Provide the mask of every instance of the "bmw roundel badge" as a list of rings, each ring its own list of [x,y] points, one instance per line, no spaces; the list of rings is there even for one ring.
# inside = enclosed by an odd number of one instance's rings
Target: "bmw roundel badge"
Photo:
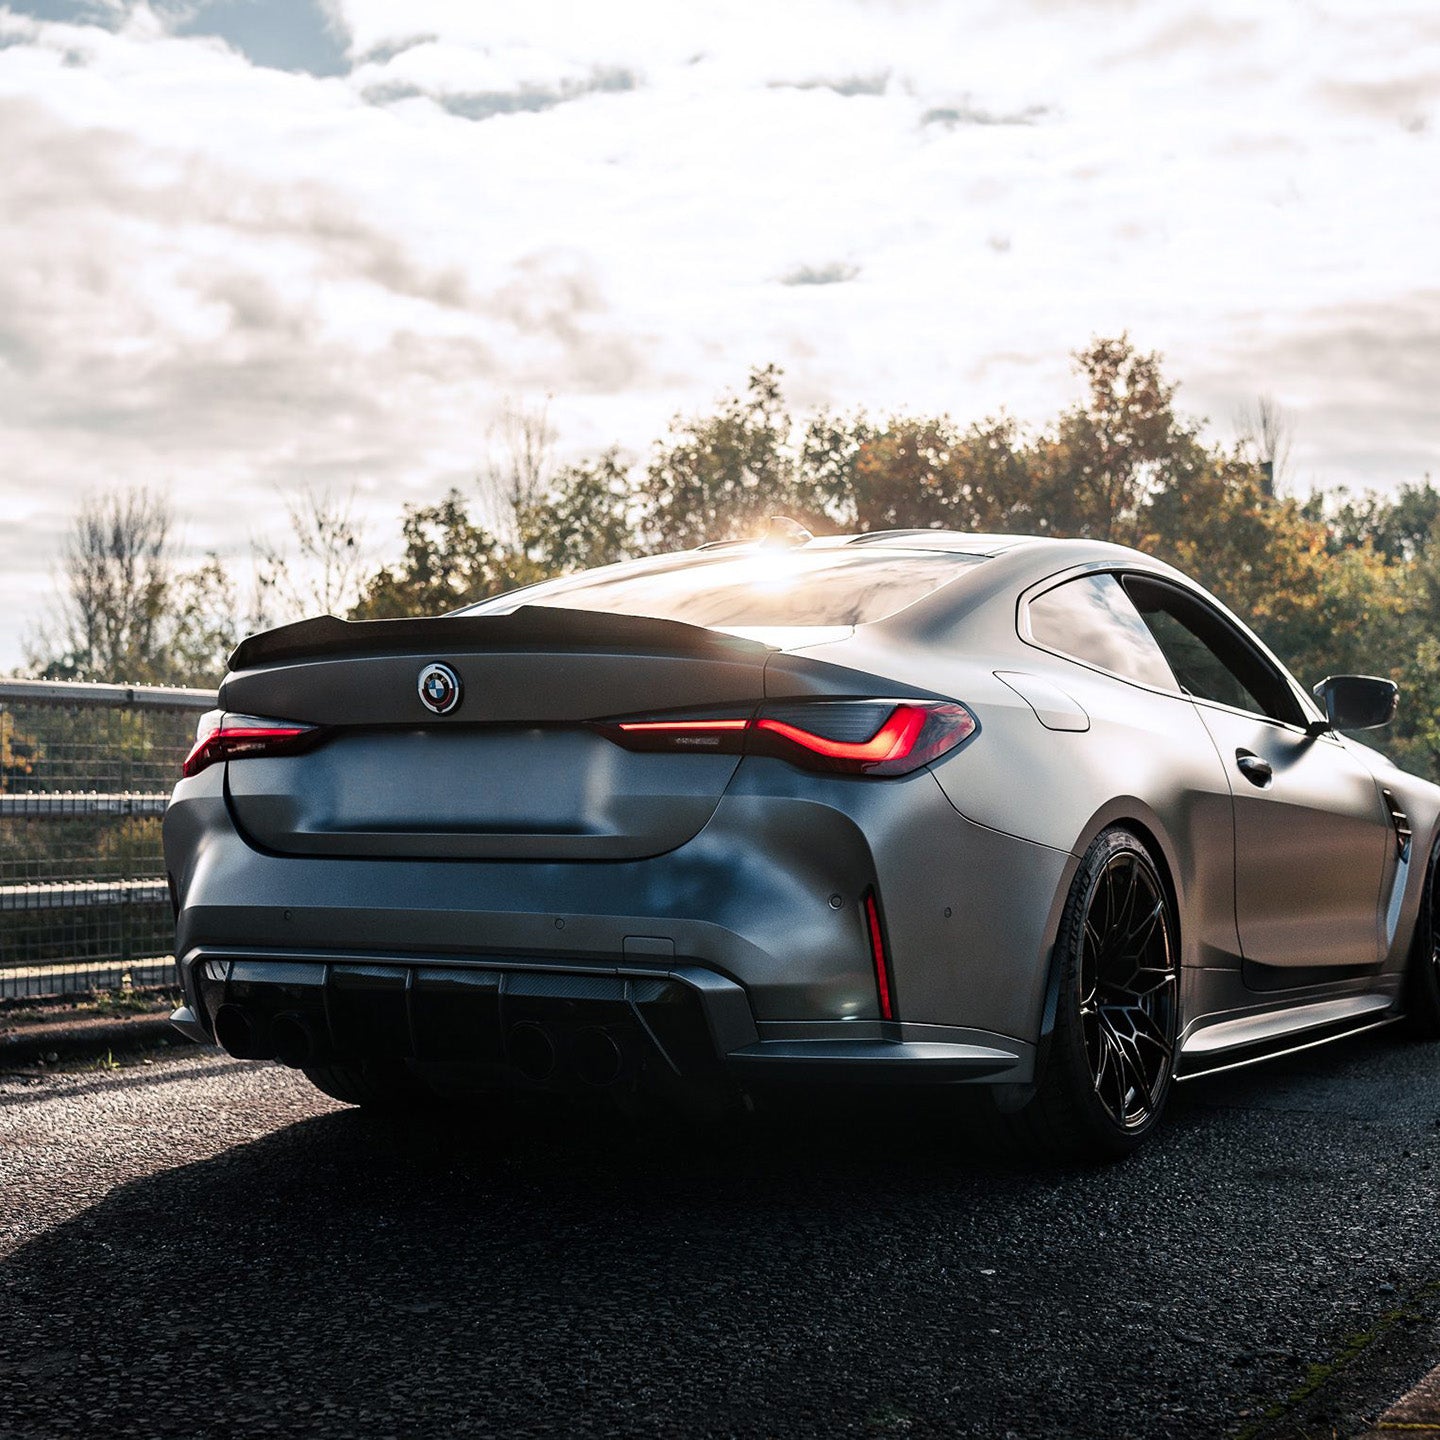
[[[457,674],[449,667],[440,663],[430,663],[419,673],[418,690],[421,701],[429,710],[438,715],[449,714],[457,708],[461,699],[461,683]]]

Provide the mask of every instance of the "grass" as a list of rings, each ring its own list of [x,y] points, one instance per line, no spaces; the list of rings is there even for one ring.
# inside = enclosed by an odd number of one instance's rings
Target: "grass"
[[[1234,1435],[1234,1440],[1256,1440],[1314,1397],[1332,1381],[1356,1364],[1398,1328],[1424,1322],[1429,1318],[1427,1308],[1440,1298],[1440,1283],[1430,1283],[1420,1288],[1406,1305],[1384,1312],[1370,1328],[1345,1335],[1332,1356],[1325,1361],[1311,1364],[1297,1387]]]
[[[96,992],[45,1000],[0,1001],[0,1027],[10,1029],[60,1022],[91,1019],[120,1019],[138,1015],[168,1014],[180,1001],[171,990],[147,988]]]

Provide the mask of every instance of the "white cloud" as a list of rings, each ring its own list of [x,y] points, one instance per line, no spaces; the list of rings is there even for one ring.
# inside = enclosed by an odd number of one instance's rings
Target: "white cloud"
[[[796,401],[1047,417],[1071,395],[1067,351],[1121,327],[1165,354],[1189,404],[1224,423],[1239,401],[1270,389],[1299,414],[1295,472],[1317,483],[1396,483],[1434,467],[1440,432],[1433,405],[1440,27],[1422,0],[1373,6],[1053,3],[954,6],[938,0],[759,0],[485,3],[326,0],[354,65],[329,79],[256,64],[222,38],[175,35],[175,11],[131,5],[111,26],[43,24],[0,10],[0,375],[0,614],[15,617],[44,589],[64,518],[78,494],[99,484],[168,483],[190,518],[190,543],[238,550],[279,506],[274,492],[312,480],[354,483],[374,534],[392,532],[398,508],[470,473],[502,398],[552,396],[566,449],[648,441],[676,408],[702,405],[754,363],[782,362]],[[0,669],[18,657],[14,621],[0,631]]]

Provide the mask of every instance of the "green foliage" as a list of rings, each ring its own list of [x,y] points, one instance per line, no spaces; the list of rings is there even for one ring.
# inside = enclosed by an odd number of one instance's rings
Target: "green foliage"
[[[640,489],[640,531],[646,549],[682,549],[715,540],[734,538],[763,528],[767,515],[788,510],[796,489],[796,462],[790,444],[792,422],[784,407],[780,386],[781,371],[773,365],[751,371],[744,392],[723,396],[715,414],[705,417],[675,417],[668,436],[657,444]]]
[[[81,504],[66,542],[63,559],[64,579],[51,622],[29,645],[30,666],[40,678],[205,686],[217,685],[225,669],[225,658],[239,639],[237,595],[227,571],[213,553],[195,570],[176,575],[169,554],[170,508],[163,496],[141,489],[124,494],[89,498]]]
[[[200,566],[173,579],[168,586],[166,643],[151,667],[158,683],[210,688],[218,686],[226,671],[226,658],[241,638],[238,616],[240,607],[234,583],[220,559],[212,553]]]
[[[36,736],[18,728],[12,714],[0,706],[0,793],[11,788],[11,782],[34,774],[36,765],[44,758],[44,746]]]
[[[365,573],[360,537],[344,505],[314,495],[290,508],[297,568],[272,548],[260,545],[258,617],[278,599],[288,611],[347,608],[354,619],[436,614],[543,579],[647,553],[760,533],[771,514],[787,514],[819,533],[925,528],[1086,536],[1138,546],[1192,574],[1246,620],[1307,684],[1338,672],[1389,673],[1402,687],[1400,718],[1382,743],[1405,765],[1440,777],[1440,490],[1427,479],[1388,497],[1334,493],[1299,501],[1275,493],[1289,441],[1287,419],[1263,396],[1233,450],[1204,441],[1199,422],[1182,416],[1158,354],[1141,352],[1124,336],[1097,339],[1074,356],[1081,396],[1048,426],[1032,432],[1003,414],[965,425],[947,416],[822,412],[800,422],[788,408],[778,367],[757,368],[709,412],[677,416],[642,465],[630,466],[615,449],[553,470],[546,414],[510,411],[498,453],[481,465],[474,494],[452,489],[434,504],[404,507],[401,558]],[[37,662],[46,674],[212,684],[237,636],[235,588],[217,559],[177,576],[165,562],[168,509],[144,493],[126,500],[88,501],[67,550],[66,621]],[[34,757],[33,737],[0,732],[0,775],[19,785]]]
[[[503,557],[503,548],[495,536],[471,519],[463,495],[454,488],[433,506],[406,506],[402,523],[404,552],[399,564],[382,567],[365,584],[361,597],[350,613],[353,619],[384,619],[411,615],[442,614],[502,590],[510,574]]]
[[[641,554],[633,514],[637,500],[628,470],[613,447],[595,460],[562,468],[542,501],[522,507],[517,517],[524,551],[542,576],[581,570],[609,564]]]
[[[1146,532],[1149,503],[1159,492],[1184,488],[1207,457],[1198,440],[1196,429],[1179,421],[1173,411],[1174,386],[1163,379],[1158,355],[1137,353],[1124,335],[1116,339],[1098,340],[1073,358],[1088,391],[1081,403],[1062,413],[1053,431],[1040,437],[1035,447],[1033,512],[1038,529],[1060,535],[1082,535],[1134,546]]]

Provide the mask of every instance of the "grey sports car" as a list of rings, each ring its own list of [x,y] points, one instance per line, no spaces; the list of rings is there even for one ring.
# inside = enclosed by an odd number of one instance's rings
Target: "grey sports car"
[[[1440,1036],[1440,974],[1433,918],[1440,791],[1340,733],[1385,725],[1397,701],[1389,681],[1338,675],[1307,694],[1245,626],[1181,573],[1134,550],[1093,542],[913,530],[818,539],[786,521],[763,538],[635,561],[535,585],[439,618],[370,622],[312,619],[244,640],[176,788],[164,825],[184,1001],[175,1023],[237,1056],[280,1059],[341,1100],[380,1106],[457,1093],[651,1091],[743,1096],[790,1084],[982,1086],[1002,1125],[1054,1153],[1119,1156],[1153,1130],[1174,1082],[1404,1019],[1421,1036]]]

